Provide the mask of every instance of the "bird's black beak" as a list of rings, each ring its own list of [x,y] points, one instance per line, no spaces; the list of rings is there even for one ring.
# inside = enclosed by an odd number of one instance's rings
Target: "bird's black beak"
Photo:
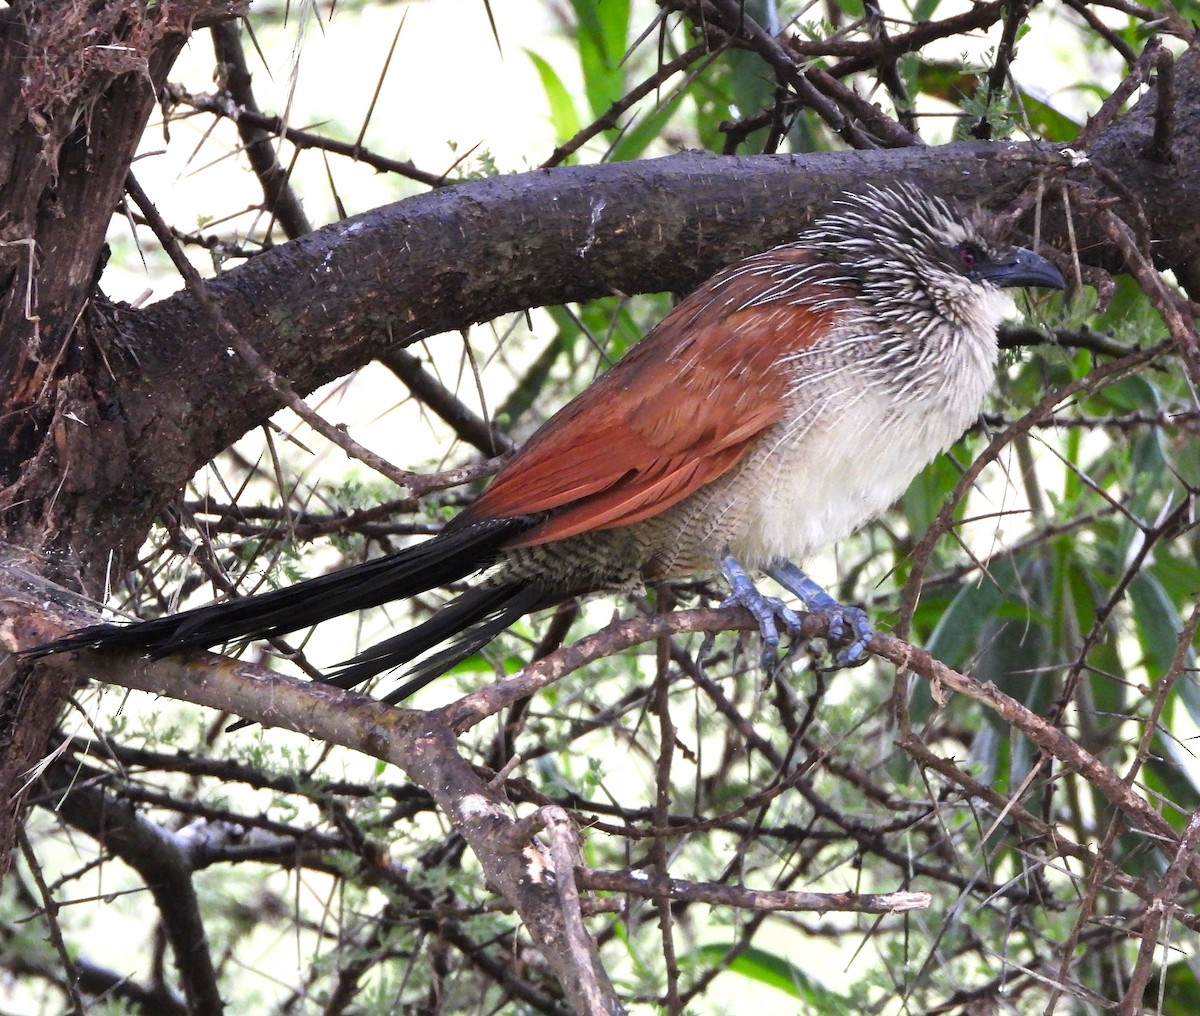
[[[967,273],[977,280],[985,280],[998,287],[1043,287],[1061,290],[1065,288],[1065,282],[1060,272],[1047,260],[1029,249],[1013,248],[1008,254],[994,261],[980,261]]]

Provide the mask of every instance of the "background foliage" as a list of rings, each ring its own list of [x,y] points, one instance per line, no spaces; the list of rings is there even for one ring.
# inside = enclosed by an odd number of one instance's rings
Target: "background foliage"
[[[989,412],[886,516],[812,565],[845,601],[865,601],[878,624],[1021,703],[1098,761],[1184,840],[1170,841],[1022,732],[1008,714],[882,660],[833,676],[812,667],[805,647],[773,678],[760,672],[752,639],[687,632],[603,657],[464,731],[457,748],[524,816],[551,804],[566,809],[578,830],[578,879],[589,929],[617,994],[633,1012],[744,1013],[759,1005],[807,1013],[1191,1012],[1200,1004],[1196,933],[1197,683],[1196,380],[1172,352],[1159,295],[1086,263],[1074,292],[1023,306],[1028,320],[1012,328]],[[226,22],[193,37],[146,137],[135,172],[171,222],[176,240],[209,277],[346,214],[431,188],[537,167],[641,159],[689,147],[734,155],[1011,138],[1079,147],[1086,121],[1131,73],[1148,82],[1152,34],[1177,55],[1192,42],[1193,5],[1074,0],[1058,3],[634,3],[629,0],[463,5],[437,19],[420,7],[358,0],[330,7],[257,4],[241,29]],[[424,789],[381,762],[273,729],[224,733],[229,717],[100,684],[79,689],[36,785],[19,863],[4,885],[0,993],[7,1011],[181,1012],[207,1009],[180,980],[208,977],[234,1012],[567,1012],[561,986],[450,820]],[[289,582],[432,534],[477,488],[443,485],[419,500],[287,413],[209,464],[159,517],[132,572],[113,581],[112,606],[137,617]],[[435,473],[505,452],[626,349],[671,306],[665,293],[538,309],[401,349],[308,399],[323,417],[402,468]],[[456,44],[455,18],[522,79],[526,101],[495,145],[461,128],[435,93],[390,88],[397,61],[452,61],[482,104],[491,85]],[[603,598],[530,619],[417,698],[416,708],[438,707],[606,625],[615,604]],[[242,652],[266,666],[311,676],[437,605],[421,600]],[[140,206],[131,200],[114,217],[102,290],[126,299],[178,285]],[[727,892],[734,887],[794,892],[931,893],[929,906],[901,913],[783,910]],[[719,603],[721,588],[701,579],[615,605],[634,615]],[[183,926],[198,930],[211,975],[170,956]],[[437,107],[420,139],[404,130],[411,107]],[[671,892],[639,888],[652,875],[681,881]],[[888,40],[924,32],[897,53]]]

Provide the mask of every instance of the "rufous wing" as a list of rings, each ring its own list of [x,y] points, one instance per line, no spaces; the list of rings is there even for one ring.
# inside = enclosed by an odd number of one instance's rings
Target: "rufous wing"
[[[834,316],[827,290],[809,300],[794,286],[789,286],[784,299],[744,306],[764,286],[760,276],[799,272],[805,255],[785,246],[730,267],[682,302],[619,362],[548,421],[505,466],[478,499],[454,521],[455,527],[484,519],[550,513],[547,518],[523,534],[509,546],[531,546],[590,531],[628,525],[659,514],[730,470],[784,414],[788,383],[785,357],[822,339]]]

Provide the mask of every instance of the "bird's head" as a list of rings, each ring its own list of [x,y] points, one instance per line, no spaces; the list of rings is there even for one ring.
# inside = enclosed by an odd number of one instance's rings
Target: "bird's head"
[[[1064,288],[1064,280],[1056,268],[1040,255],[1004,241],[994,218],[981,211],[962,211],[939,198],[906,183],[887,188],[870,187],[861,194],[844,196],[801,237],[802,244],[827,255],[873,309],[903,327],[920,326],[933,313],[969,332],[993,334],[1001,318],[1012,312],[1012,300],[1006,290],[1016,287]]]

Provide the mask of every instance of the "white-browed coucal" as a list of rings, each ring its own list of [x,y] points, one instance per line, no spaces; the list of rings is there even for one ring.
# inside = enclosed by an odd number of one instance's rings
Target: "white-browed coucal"
[[[733,586],[731,599],[754,612],[772,657],[781,625],[793,629],[798,619],[782,602],[757,593],[748,572],[764,571],[811,608],[832,611],[832,634],[848,642],[836,658],[841,665],[859,660],[871,631],[861,610],[840,607],[793,563],[845,536],[889,506],[928,462],[960,436],[978,415],[996,367],[998,325],[1011,306],[1010,287],[1064,287],[1060,273],[1037,253],[1003,242],[987,214],[959,211],[935,196],[903,185],[843,197],[796,240],[726,267],[685,299],[622,359],[540,428],[475,500],[436,536],[418,545],[279,590],[130,625],[101,624],[30,651],[32,656],[85,647],[145,650],[154,657],[246,637],[273,636],[482,573],[478,581],[428,620],[349,659],[330,678],[344,688],[420,658],[407,682],[387,699],[399,700],[477,650],[524,614],[579,595],[696,573],[721,571]]]

